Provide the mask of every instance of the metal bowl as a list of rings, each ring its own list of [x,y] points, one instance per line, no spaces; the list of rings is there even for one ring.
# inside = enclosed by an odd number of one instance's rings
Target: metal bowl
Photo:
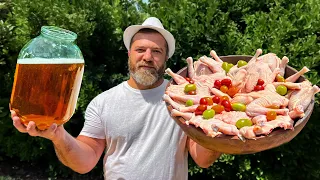
[[[276,129],[267,136],[263,136],[259,137],[255,140],[251,139],[247,139],[246,141],[241,141],[237,136],[225,135],[213,138],[206,135],[201,129],[194,126],[185,124],[185,120],[181,117],[172,117],[176,122],[189,137],[202,146],[209,149],[228,154],[250,154],[266,150],[277,147],[292,140],[303,128],[305,126],[309,119],[313,110],[314,104],[314,98],[308,107],[305,112],[305,116],[302,118],[295,121],[294,128],[293,130]],[[229,56],[221,56],[220,58],[225,62],[236,64],[238,60],[242,60],[249,61],[253,56],[243,56],[231,55]],[[285,77],[288,77],[297,72],[293,67],[287,66],[285,72]],[[184,67],[177,73],[184,77],[188,76],[187,75],[187,67]],[[306,78],[302,76],[296,82],[302,82]],[[170,112],[173,109],[171,105],[167,104],[167,107]],[[172,78],[167,87],[171,84],[175,84]]]

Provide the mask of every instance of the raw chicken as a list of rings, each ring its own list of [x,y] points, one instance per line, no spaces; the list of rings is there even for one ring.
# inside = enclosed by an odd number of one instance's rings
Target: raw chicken
[[[278,117],[274,120],[270,121],[266,121],[262,123],[262,125],[247,126],[240,129],[240,134],[246,138],[249,139],[255,139],[257,135],[267,135],[271,133],[273,129],[277,128],[278,127],[285,129],[293,129],[293,125],[294,121],[289,117],[291,116],[276,116]]]
[[[201,128],[205,134],[212,137],[216,137],[222,134],[236,136],[243,141],[243,137],[250,139],[255,139],[259,136],[265,136],[269,134],[276,128],[289,129],[293,129],[294,119],[303,117],[306,110],[316,93],[320,92],[320,87],[313,85],[307,80],[300,82],[296,82],[302,75],[310,71],[307,67],[304,67],[298,72],[285,79],[285,82],[275,82],[276,76],[280,75],[284,77],[286,69],[289,59],[285,56],[281,59],[273,53],[269,53],[261,56],[263,50],[257,49],[255,54],[247,64],[241,67],[234,65],[227,74],[222,67],[223,62],[213,49],[210,53],[212,58],[205,56],[200,57],[197,61],[193,62],[191,56],[186,59],[188,70],[188,77],[191,78],[196,86],[196,95],[189,95],[184,92],[184,88],[189,82],[183,77],[173,72],[168,68],[165,72],[173,78],[176,84],[172,84],[167,88],[163,99],[174,108],[171,112],[172,117],[180,116],[184,119],[186,124]],[[219,97],[226,96],[230,101],[230,103],[241,103],[245,105],[245,112],[231,110],[230,112],[223,111],[215,114],[214,118],[204,119],[202,115],[194,115],[202,97],[207,97],[212,98],[214,95]],[[237,93],[229,95],[229,91],[219,90],[215,85],[216,79],[221,81],[225,79],[231,82],[231,86],[236,88]],[[239,129],[235,126],[238,119],[248,119],[252,121],[253,125],[243,127]],[[287,87],[288,91],[286,95],[279,95],[276,91],[276,86],[283,85]],[[276,112],[275,120],[267,121],[267,114],[270,110]],[[255,86],[259,85],[257,81],[261,82],[264,89],[256,91]],[[186,106],[186,100],[192,100],[194,105],[190,106]],[[213,105],[207,105],[206,108],[209,109],[218,104],[213,103]],[[222,105],[221,98],[219,104]]]

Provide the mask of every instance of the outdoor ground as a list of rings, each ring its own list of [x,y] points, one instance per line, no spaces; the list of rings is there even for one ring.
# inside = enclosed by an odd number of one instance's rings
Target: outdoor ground
[[[75,173],[71,175],[73,176],[68,178],[64,177],[49,178],[45,169],[38,164],[26,163],[22,163],[18,161],[14,160],[0,160],[0,180],[49,180],[53,179],[60,180],[103,180],[103,175],[99,176],[93,173],[94,172],[88,172],[90,173],[83,175]],[[196,176],[189,176],[189,180],[204,179],[202,180],[208,179],[208,177],[202,176],[200,174]]]
[[[92,173],[90,173],[83,175],[75,173],[71,177],[65,178],[67,177],[61,178],[63,177],[50,178],[49,179],[48,174],[45,170],[43,166],[42,168],[41,165],[37,164],[23,163],[12,160],[1,160],[0,163],[0,180],[46,180],[50,179],[65,180],[103,180],[103,178],[104,177],[95,175]]]

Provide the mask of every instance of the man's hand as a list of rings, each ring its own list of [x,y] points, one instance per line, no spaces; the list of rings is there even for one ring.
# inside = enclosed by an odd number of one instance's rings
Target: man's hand
[[[18,131],[22,133],[27,133],[31,136],[37,136],[45,138],[50,140],[54,142],[55,141],[59,141],[63,136],[65,131],[62,125],[61,126],[57,126],[57,124],[53,124],[46,130],[41,131],[36,128],[36,126],[35,122],[31,121],[29,122],[27,126],[26,127],[23,123],[22,125],[20,118],[17,115],[15,111],[11,110],[11,117],[13,121],[13,124]]]

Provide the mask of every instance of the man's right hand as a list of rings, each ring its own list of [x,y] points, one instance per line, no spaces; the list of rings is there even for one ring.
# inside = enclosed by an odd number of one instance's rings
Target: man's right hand
[[[63,138],[65,131],[62,125],[58,126],[55,123],[51,125],[48,129],[42,131],[37,129],[36,126],[35,122],[31,121],[29,122],[27,126],[26,127],[23,123],[22,125],[20,118],[17,115],[15,111],[11,110],[11,117],[13,121],[13,124],[18,131],[23,133],[27,133],[31,136],[37,136],[45,138],[50,140],[54,142],[54,141],[58,142],[59,141]]]

